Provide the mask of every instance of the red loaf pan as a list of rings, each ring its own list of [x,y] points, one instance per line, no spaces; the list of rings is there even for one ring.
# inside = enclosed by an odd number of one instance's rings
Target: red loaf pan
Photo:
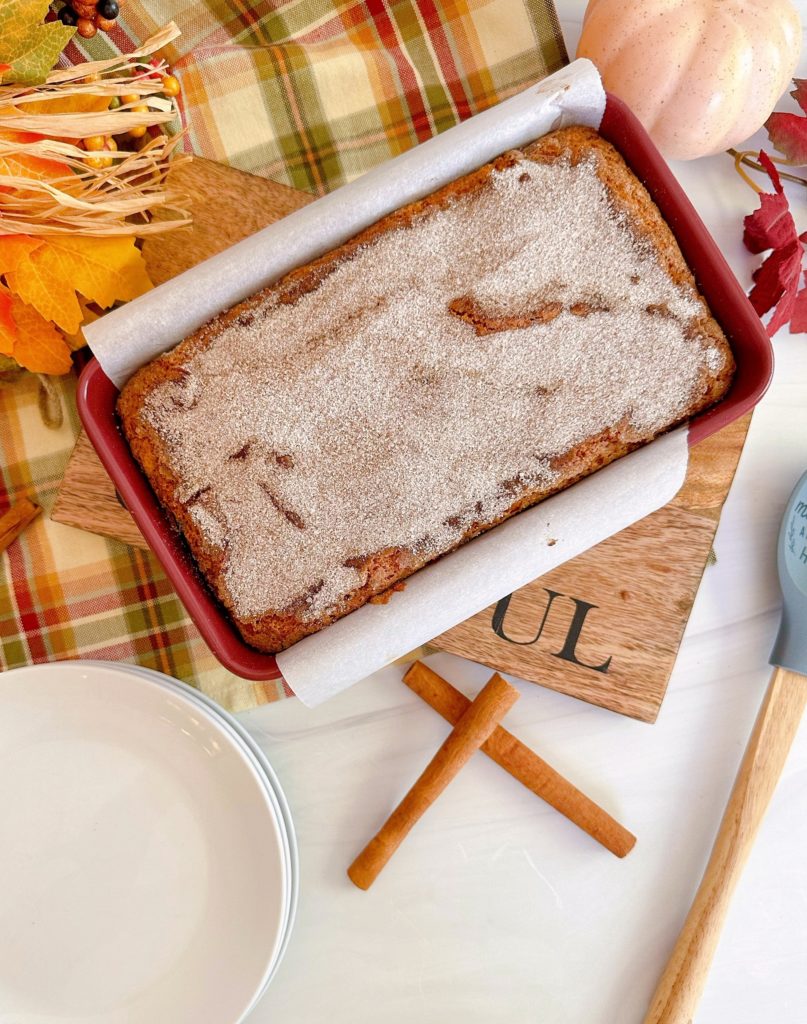
[[[770,341],[758,317],[708,231],[638,120],[621,100],[609,95],[600,133],[617,148],[654,199],[671,228],[704,296],[730,341],[738,368],[730,393],[718,406],[691,420],[689,445],[697,443],[747,412],[761,399],[771,379],[773,361]],[[81,374],[78,391],[78,407],[81,420],[102,461],[151,549],[155,552],[194,623],[219,661],[237,675],[252,680],[269,680],[281,677],[274,656],[258,652],[244,642],[198,573],[186,546],[161,508],[121,434],[115,410],[118,391],[93,358]]]

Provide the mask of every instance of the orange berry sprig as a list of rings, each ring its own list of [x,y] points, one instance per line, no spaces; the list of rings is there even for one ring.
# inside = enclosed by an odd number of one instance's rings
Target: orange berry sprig
[[[59,11],[59,20],[65,25],[77,28],[78,34],[82,37],[88,39],[94,37],[99,30],[106,32],[110,31],[115,25],[120,9],[118,0],[71,0]]]
[[[83,140],[83,148],[91,154],[85,160],[86,164],[95,169],[105,169],[111,166],[113,162],[112,154],[118,150],[117,142],[113,136],[89,136]]]
[[[164,95],[170,98],[174,98],[178,96],[180,92],[180,84],[177,78],[173,75],[169,74],[162,78],[162,91]]]
[[[114,164],[114,155],[118,150],[118,143],[114,135],[97,135],[84,138],[80,144],[88,154],[84,161],[88,167],[98,170],[105,170]],[[164,62],[156,60],[152,62],[156,70],[150,77],[159,78],[161,85],[160,94],[167,99],[174,99],[180,94],[180,83],[174,75],[163,73],[169,70]],[[138,93],[130,93],[119,96],[112,96],[109,101],[109,110],[125,107],[128,112],[141,113],[148,113],[149,107]],[[145,137],[148,130],[147,125],[135,125],[126,132],[120,133],[119,138],[125,140],[120,144],[125,146],[127,138],[138,142]],[[90,81],[93,76],[87,76],[86,81]]]

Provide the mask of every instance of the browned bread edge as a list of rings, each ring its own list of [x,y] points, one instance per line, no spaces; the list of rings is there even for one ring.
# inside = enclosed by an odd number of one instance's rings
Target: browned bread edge
[[[209,544],[184,505],[175,498],[177,483],[163,440],[142,413],[148,394],[167,380],[182,377],[184,364],[197,352],[209,346],[227,325],[243,316],[273,293],[283,302],[293,303],[299,296],[313,290],[334,267],[381,234],[408,225],[421,216],[481,187],[494,169],[511,165],[517,157],[507,152],[489,164],[417,202],[393,212],[335,250],[286,275],[282,280],[219,315],[173,349],[139,370],[123,388],[117,406],[125,437],[159,500],[183,533],[202,575],[226,609],[246,642],[262,651],[276,653],[352,611],[444,554],[424,556],[394,547],[359,558],[353,563],[365,576],[365,583],[348,594],[330,615],[307,619],[305,595],[286,609],[272,610],[256,617],[242,618],[235,613],[223,580],[226,552]],[[650,196],[615,149],[590,128],[576,126],[555,131],[526,147],[523,154],[537,162],[552,162],[567,155],[574,164],[596,153],[598,173],[616,206],[626,212],[630,228],[651,246],[674,282],[697,289],[691,273],[670,230]],[[451,550],[599,469],[656,436],[634,431],[626,420],[581,443],[551,462],[557,475],[551,487],[535,488],[521,495],[504,513],[492,520],[472,523]],[[726,338],[701,296],[702,313],[692,330],[725,354],[724,370],[715,374],[703,373],[699,389],[681,419],[667,425],[668,430],[712,405],[728,392],[735,367]]]

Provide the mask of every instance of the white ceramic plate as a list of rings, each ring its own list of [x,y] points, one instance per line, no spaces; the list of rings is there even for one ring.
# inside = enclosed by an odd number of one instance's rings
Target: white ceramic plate
[[[113,1024],[199,1023],[236,1024],[251,1009],[272,972],[290,925],[290,861],[283,820],[256,763],[230,729],[180,688],[118,666],[72,662],[23,669],[0,675],[0,1002],[3,1024],[85,1024],[90,1020]]]
[[[123,670],[140,674],[170,689],[178,689],[232,732],[237,742],[242,744],[247,754],[253,759],[258,770],[264,777],[271,801],[276,805],[278,814],[286,828],[281,830],[287,856],[289,883],[287,914],[280,946],[272,969],[265,981],[263,989],[256,995],[253,1005],[258,1002],[275,973],[287,948],[296,912],[299,893],[299,857],[290,809],[284,793],[274,770],[262,750],[234,716],[227,712],[209,697],[200,691],[171,677],[140,666],[126,665]],[[84,664],[91,664],[109,670],[109,663],[85,661]]]

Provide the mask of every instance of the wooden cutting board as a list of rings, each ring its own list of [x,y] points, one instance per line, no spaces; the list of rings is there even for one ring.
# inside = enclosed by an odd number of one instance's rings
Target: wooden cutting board
[[[746,416],[691,450],[685,486],[669,505],[433,640],[430,645],[644,721],[655,721],[704,567],[710,555],[713,537],[745,440],[750,418]],[[150,238],[143,248],[152,279],[159,284],[312,200],[309,195],[199,158],[174,170],[173,180],[193,197],[194,227]],[[53,513],[54,520],[144,547],[145,543],[85,436],[82,432],[68,464]]]

